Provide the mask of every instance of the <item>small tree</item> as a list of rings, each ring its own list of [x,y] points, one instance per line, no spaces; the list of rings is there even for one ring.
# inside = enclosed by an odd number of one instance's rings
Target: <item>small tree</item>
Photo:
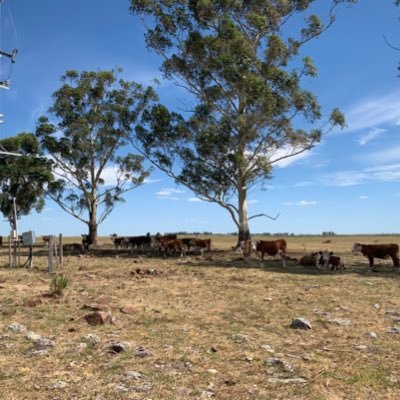
[[[135,122],[150,101],[157,98],[152,88],[145,89],[139,84],[118,79],[119,71],[86,72],[68,71],[61,77],[62,87],[53,94],[54,105],[49,109],[48,117],[43,116],[39,120],[36,133],[44,150],[54,162],[54,172],[59,178],[49,189],[48,195],[68,213],[88,225],[88,245],[96,242],[98,225],[102,223],[112,211],[117,203],[123,201],[122,195],[142,184],[150,172],[143,167],[143,157],[124,152],[127,138],[131,133]],[[111,178],[111,182],[106,180],[106,175]]]
[[[344,126],[344,116],[335,108],[329,117],[317,126],[322,117],[320,106],[315,96],[301,87],[303,77],[316,77],[316,70],[309,56],[298,61],[299,50],[304,44],[317,37],[335,21],[334,9],[341,2],[355,2],[351,0],[332,0],[328,23],[324,26],[316,15],[308,15],[297,37],[292,36],[294,29],[284,30],[290,21],[308,10],[313,0],[233,1],[184,0],[172,2],[168,0],[131,0],[131,12],[147,17],[147,46],[163,57],[162,70],[166,78],[174,80],[178,86],[184,87],[196,100],[195,106],[189,110],[192,114],[187,120],[159,104],[143,114],[142,122],[131,142],[141,153],[180,184],[186,185],[203,200],[216,203],[228,211],[238,230],[238,240],[250,239],[249,220],[268,214],[248,215],[247,196],[250,188],[270,178],[273,165],[281,160],[295,156],[315,146],[323,134],[337,125]]]
[[[16,229],[16,222],[14,219],[14,199],[15,197],[17,219],[22,216],[27,215],[34,209],[39,212],[43,209],[45,202],[45,195],[47,186],[53,181],[53,176],[51,170],[51,164],[50,160],[39,156],[39,144],[37,138],[31,133],[22,133],[16,136],[8,138],[0,141],[0,147],[8,152],[17,153],[21,154],[21,157],[13,156],[0,156],[0,211],[9,222],[12,229]]]

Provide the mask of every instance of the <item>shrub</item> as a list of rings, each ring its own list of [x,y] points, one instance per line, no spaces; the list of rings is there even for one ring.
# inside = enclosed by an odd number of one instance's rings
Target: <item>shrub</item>
[[[69,281],[66,275],[62,274],[53,277],[50,284],[50,289],[52,294],[62,296],[64,290],[67,286],[69,282]]]

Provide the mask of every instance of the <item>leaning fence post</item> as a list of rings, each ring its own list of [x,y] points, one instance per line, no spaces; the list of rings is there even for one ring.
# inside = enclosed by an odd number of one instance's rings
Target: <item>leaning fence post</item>
[[[62,234],[59,234],[59,255],[60,265],[64,264],[63,263],[63,238]]]
[[[54,237],[52,234],[49,239],[49,252],[48,267],[48,271],[49,273],[53,273],[54,271],[53,259],[54,245]]]

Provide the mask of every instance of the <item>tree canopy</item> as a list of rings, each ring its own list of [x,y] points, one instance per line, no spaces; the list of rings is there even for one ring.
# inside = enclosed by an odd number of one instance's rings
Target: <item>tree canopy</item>
[[[322,135],[336,126],[345,126],[344,115],[336,108],[324,119],[320,105],[315,95],[301,86],[305,77],[316,78],[317,72],[311,58],[307,56],[300,58],[300,48],[311,40],[320,36],[335,20],[335,8],[341,3],[354,3],[354,0],[335,0],[328,2],[327,20],[325,24],[314,14],[308,12],[314,1],[304,0],[245,1],[241,0],[181,0],[172,2],[168,0],[131,0],[131,13],[143,16],[147,27],[146,42],[148,47],[163,57],[164,61],[161,67],[164,76],[187,90],[194,99],[194,106],[187,109],[186,117],[161,105],[155,105],[145,112],[132,142],[141,153],[180,184],[186,185],[203,200],[217,203],[229,212],[239,231],[239,239],[250,238],[248,220],[257,216],[248,216],[246,202],[248,190],[270,178],[273,165],[282,160],[309,150],[319,142]],[[304,14],[304,24],[296,30],[300,19]]]
[[[45,194],[48,186],[53,180],[53,178],[50,160],[40,156],[39,142],[33,133],[20,133],[19,135],[1,140],[0,143],[1,148],[8,152],[17,153],[21,154],[21,157],[11,156],[0,156],[0,210],[4,217],[8,219],[12,228],[15,229],[13,215],[13,199],[16,198],[16,204],[17,218],[28,214],[34,209],[38,212],[42,211],[45,203]]]
[[[71,70],[61,77],[62,86],[53,95],[53,105],[49,110],[47,116],[39,117],[36,134],[44,151],[53,160],[54,172],[58,177],[57,181],[49,187],[49,196],[60,205],[62,209],[89,226],[89,243],[95,243],[97,236],[97,228],[113,210],[116,204],[123,201],[122,195],[142,184],[150,172],[143,166],[143,157],[126,151],[127,136],[132,133],[135,122],[149,103],[157,98],[152,88],[144,88],[139,84],[118,78],[121,69],[109,71],[85,71],[80,73]]]

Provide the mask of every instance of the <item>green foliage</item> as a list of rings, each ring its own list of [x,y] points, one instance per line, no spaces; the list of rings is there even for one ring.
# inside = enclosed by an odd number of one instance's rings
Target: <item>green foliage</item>
[[[137,148],[163,170],[206,200],[216,202],[228,210],[238,227],[244,218],[242,210],[247,189],[271,177],[273,164],[285,158],[294,156],[315,146],[325,131],[344,124],[344,116],[336,109],[326,123],[322,120],[321,108],[316,97],[301,86],[303,77],[317,77],[317,71],[310,57],[299,58],[299,51],[304,44],[317,37],[335,21],[334,11],[339,3],[351,3],[355,1],[335,0],[328,2],[328,20],[326,24],[307,10],[315,2],[311,0],[244,1],[240,0],[178,0],[131,0],[131,13],[146,17],[147,27],[146,42],[148,47],[164,57],[161,69],[166,77],[174,80],[189,91],[197,101],[188,120],[158,105],[143,114],[142,122],[133,141]],[[304,25],[295,36],[290,21],[304,15]],[[238,206],[231,204],[239,198]]]
[[[55,295],[62,296],[65,288],[66,288],[69,283],[69,280],[67,276],[63,274],[59,274],[52,277],[50,284],[50,290],[51,294]]]
[[[132,134],[135,122],[149,103],[157,98],[152,88],[144,88],[139,84],[118,78],[121,69],[109,71],[86,71],[79,73],[74,70],[67,71],[61,78],[62,85],[53,95],[53,106],[49,109],[48,116],[39,117],[36,134],[43,149],[53,160],[55,173],[60,178],[49,187],[49,195],[66,211],[89,226],[90,244],[95,240],[97,227],[110,213],[116,204],[123,201],[123,194],[143,183],[150,172],[143,167],[143,157],[126,152],[127,137]],[[105,176],[107,172],[114,173],[113,182],[107,182]]]
[[[13,198],[16,198],[17,218],[29,214],[32,208],[39,212],[43,209],[45,202],[44,197],[47,186],[52,183],[53,179],[50,160],[40,156],[39,144],[37,138],[32,133],[21,133],[21,134],[0,141],[1,147],[7,151],[22,154],[22,157],[8,156],[4,157],[0,157],[0,212],[9,220],[11,225],[13,220]]]

